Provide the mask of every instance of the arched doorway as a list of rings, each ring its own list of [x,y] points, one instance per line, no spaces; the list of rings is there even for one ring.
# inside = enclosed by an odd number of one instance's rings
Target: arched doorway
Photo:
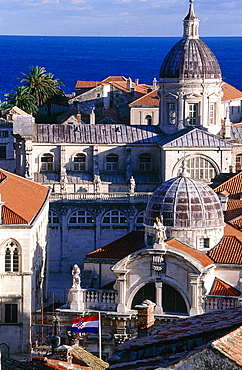
[[[168,284],[164,283],[162,285],[162,304],[164,313],[188,314],[186,304],[183,298],[179,292],[174,288]],[[135,295],[132,302],[132,310],[137,305],[141,304],[145,299],[148,299],[155,303],[156,301],[156,292],[155,283],[148,283],[141,288]]]

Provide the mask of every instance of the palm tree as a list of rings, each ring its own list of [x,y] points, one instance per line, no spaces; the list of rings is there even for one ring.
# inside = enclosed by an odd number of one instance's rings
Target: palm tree
[[[59,79],[55,79],[53,73],[47,73],[45,68],[36,66],[36,67],[32,66],[30,69],[30,73],[22,73],[24,78],[20,81],[26,83],[25,87],[27,87],[29,92],[33,97],[37,106],[41,106],[45,103],[51,98],[56,95],[64,95],[63,90],[62,92],[61,86],[64,86],[62,82],[61,83]]]
[[[15,106],[16,106],[24,111],[29,114],[33,114],[37,112],[39,110],[38,109],[34,101],[33,96],[30,95],[28,89],[24,86],[16,86],[13,90],[13,92],[5,95],[5,99],[4,100],[1,104],[1,109],[4,113]]]

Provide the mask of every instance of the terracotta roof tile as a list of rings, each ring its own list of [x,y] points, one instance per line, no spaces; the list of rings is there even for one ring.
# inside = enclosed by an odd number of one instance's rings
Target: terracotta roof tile
[[[115,82],[113,81],[118,82],[127,81],[127,78],[123,76],[109,76],[103,80],[101,81],[104,82]]]
[[[242,264],[242,240],[239,238],[235,236],[224,236],[218,246],[215,247],[215,248],[208,252],[208,256],[216,263],[227,264]]]
[[[224,235],[227,236],[235,236],[239,239],[242,239],[242,232],[232,225],[226,224],[224,230]]]
[[[222,101],[226,101],[236,99],[242,99],[242,92],[231,85],[225,82],[222,84],[222,88],[223,94]]]
[[[217,193],[221,192],[225,190],[231,194],[232,195],[238,194],[242,193],[242,172],[240,172],[223,183],[215,188],[213,190]]]
[[[21,223],[30,223],[37,215],[41,208],[43,204],[46,200],[49,192],[48,188],[42,185],[34,183],[34,182],[1,169],[0,170],[0,177],[2,180],[0,183],[0,190],[1,198],[4,203],[3,214],[6,218],[6,223],[10,224]]]
[[[139,106],[141,105],[156,106],[158,107],[159,105],[159,98],[157,93],[160,90],[156,89],[137,99],[131,103],[129,104],[132,106],[138,105]]]
[[[225,222],[228,222],[242,215],[242,200],[234,199],[229,199],[227,205],[227,210],[225,213],[224,218]]]
[[[213,347],[227,357],[242,367],[242,326],[230,333],[218,339],[212,343],[212,347]]]
[[[215,278],[215,280],[210,292],[209,295],[222,296],[240,296],[241,294],[241,292],[230,285],[217,278]]]
[[[203,253],[199,251],[189,247],[181,243],[175,239],[171,239],[166,241],[165,242],[165,243],[172,247],[182,251],[188,254],[196,259],[205,267],[210,266],[208,265],[213,264],[213,260]]]
[[[230,221],[231,224],[238,229],[242,230],[242,215],[240,216],[235,218]]]
[[[95,87],[100,84],[102,83],[99,81],[77,81],[75,87],[75,89],[89,89]]]
[[[134,252],[144,248],[145,247],[144,238],[144,231],[132,231],[124,236],[110,243],[105,246],[87,254],[85,258],[106,258],[110,259],[119,260],[125,257]]]

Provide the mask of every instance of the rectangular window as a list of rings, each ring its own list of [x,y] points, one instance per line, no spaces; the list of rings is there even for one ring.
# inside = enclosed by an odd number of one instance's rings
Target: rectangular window
[[[188,120],[188,124],[191,125],[197,125],[198,123],[198,104],[196,103],[194,104],[189,104]]]
[[[0,146],[0,159],[6,159],[6,146]]]
[[[214,110],[215,106],[214,103],[210,103],[209,106],[209,124],[212,125],[215,123],[215,108]]]
[[[5,130],[0,130],[0,136],[1,138],[5,138],[9,136],[9,132]]]
[[[17,323],[18,321],[18,305],[16,304],[5,304],[5,323]]]
[[[199,248],[209,248],[209,238],[199,238]]]
[[[170,124],[174,125],[176,122],[176,107],[174,103],[168,103],[168,118],[169,124]]]

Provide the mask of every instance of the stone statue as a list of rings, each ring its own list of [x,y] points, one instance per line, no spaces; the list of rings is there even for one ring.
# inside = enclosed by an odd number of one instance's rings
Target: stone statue
[[[136,185],[135,180],[133,176],[131,176],[130,179],[130,193],[134,193],[135,187]]]
[[[81,286],[80,285],[81,281],[80,276],[80,269],[76,263],[73,267],[72,273],[73,279],[73,281],[72,288],[76,289],[80,289]]]
[[[156,217],[156,222],[155,222],[153,227],[156,231],[157,229],[156,236],[156,242],[159,244],[163,243],[166,238],[166,234],[165,231],[166,229],[162,222],[160,218]]]
[[[94,175],[94,191],[98,193],[102,192],[101,191],[101,180],[100,175]]]

